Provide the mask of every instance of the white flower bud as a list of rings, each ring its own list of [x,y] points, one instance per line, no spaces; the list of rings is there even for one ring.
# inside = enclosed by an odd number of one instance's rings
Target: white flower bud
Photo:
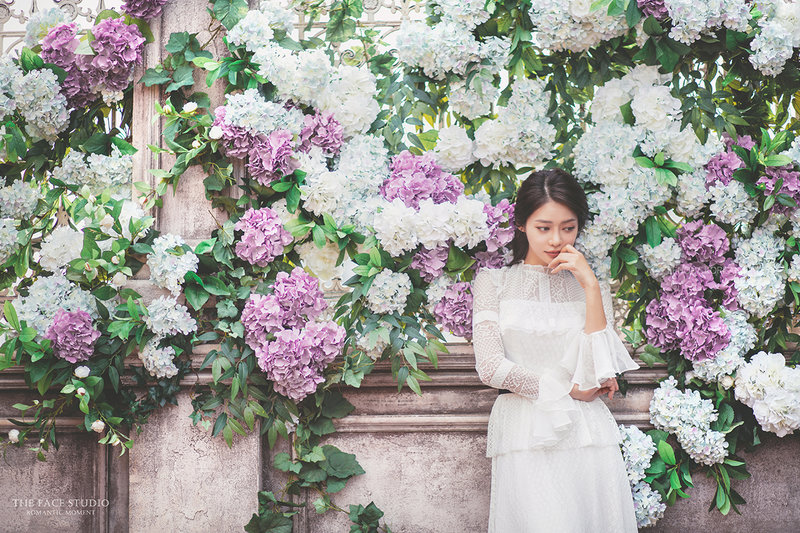
[[[193,102],[188,102],[184,105],[183,109],[183,113],[192,113],[197,110],[198,106],[197,103]]]
[[[118,288],[125,284],[129,278],[120,272],[117,272],[112,278],[110,284],[115,287]]]
[[[195,139],[192,143],[192,147],[196,149],[199,148],[200,148],[201,144],[199,140]]]
[[[723,387],[725,389],[730,389],[730,387],[734,385],[734,380],[730,375],[726,375],[721,378],[720,383]]]
[[[81,387],[79,387],[76,392],[79,396],[83,396],[87,393],[86,392],[85,388]]]
[[[171,105],[172,104],[166,103],[168,104],[164,105],[163,110],[166,115],[169,115],[173,113],[174,111]]]
[[[75,368],[74,373],[74,374],[77,378],[82,379],[87,377],[90,375],[90,371],[89,367],[85,366],[82,365]]]
[[[112,256],[111,261],[112,264],[117,265],[120,263],[120,258],[117,256]]]
[[[43,444],[45,443],[45,439],[43,438],[41,438],[39,442],[41,443],[39,444]]]
[[[15,429],[11,429],[8,433],[8,440],[13,443],[18,443],[19,441],[19,430]]]
[[[208,135],[208,137],[213,140],[217,140],[222,138],[223,134],[223,129],[218,126],[214,126],[209,130]]]
[[[102,433],[104,431],[105,427],[105,423],[101,420],[96,420],[92,423],[91,428],[92,430],[98,433]]]

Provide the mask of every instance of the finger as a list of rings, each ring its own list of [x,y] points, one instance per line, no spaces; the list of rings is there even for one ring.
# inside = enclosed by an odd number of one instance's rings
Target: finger
[[[614,398],[613,397],[615,391],[613,389],[608,391],[608,397],[610,400]]]

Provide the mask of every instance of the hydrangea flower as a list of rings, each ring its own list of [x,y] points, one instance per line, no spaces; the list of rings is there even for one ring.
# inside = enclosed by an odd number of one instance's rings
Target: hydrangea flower
[[[16,102],[17,109],[25,120],[25,131],[35,140],[43,139],[51,142],[56,140],[57,136],[68,126],[69,120],[66,97],[61,93],[57,77],[51,70],[47,69],[32,70],[23,76],[14,79],[12,83],[12,89]]]
[[[653,278],[660,279],[669,274],[680,264],[682,251],[680,247],[674,239],[670,237],[665,237],[660,244],[655,247],[651,247],[647,244],[641,246],[639,249],[640,256],[648,271]]]
[[[25,219],[29,217],[34,213],[41,195],[41,194],[35,183],[28,183],[20,179],[15,181],[10,185],[0,188],[0,215],[4,218],[21,219]]]
[[[100,332],[93,327],[91,315],[81,309],[72,312],[59,309],[55,314],[52,325],[48,329],[44,336],[51,341],[51,346],[56,356],[71,363],[88,360],[93,353],[94,342],[100,337]]]
[[[472,339],[472,316],[473,298],[470,284],[466,282],[458,282],[449,286],[442,297],[433,309],[433,314],[439,324],[451,331],[456,335],[468,339]]]
[[[26,47],[33,48],[45,37],[52,28],[67,21],[67,15],[64,10],[52,6],[51,8],[37,11],[32,14],[26,25],[26,33],[24,41]]]
[[[157,378],[171,378],[178,374],[178,369],[174,363],[174,358],[176,354],[175,350],[172,346],[160,347],[162,337],[156,336],[148,342],[138,355],[148,373]]]
[[[394,272],[390,270],[382,270],[375,277],[366,295],[366,305],[373,313],[390,314],[395,312],[402,313],[406,306],[407,297],[412,292],[412,284],[410,279],[407,274],[399,272]]]
[[[67,226],[60,226],[54,229],[52,233],[45,237],[42,243],[40,253],[40,265],[51,272],[57,272],[63,267],[67,265],[73,260],[80,257],[83,247],[84,233]]]
[[[142,61],[142,51],[145,40],[137,26],[125,24],[123,19],[108,18],[103,20],[92,29],[92,33],[95,39],[90,43],[95,54],[91,61],[92,67],[103,73],[102,79],[97,89],[98,92],[108,92],[122,91],[126,89],[132,78],[134,65]]]
[[[710,265],[716,265],[724,262],[724,255],[731,247],[725,231],[714,223],[704,225],[701,219],[684,224],[677,232],[677,239],[687,260],[694,261]]]
[[[133,17],[149,20],[157,17],[160,15],[167,0],[125,0],[121,8],[123,12]]]
[[[26,322],[29,327],[33,327],[40,335],[44,335],[52,323],[54,317],[60,309],[67,312],[86,311],[93,319],[98,317],[94,296],[71,282],[64,276],[60,274],[49,276],[42,276],[35,280],[28,289],[28,296],[18,296],[14,304],[19,319]]]
[[[391,175],[381,186],[381,194],[389,201],[399,197],[406,206],[417,208],[422,200],[430,198],[437,204],[445,202],[455,203],[459,195],[463,194],[464,188],[463,183],[453,175],[443,172],[430,153],[426,153],[421,156],[415,155],[406,150],[392,158]]]
[[[244,45],[249,52],[254,52],[263,46],[267,46],[274,36],[273,30],[270,26],[270,17],[266,14],[258,10],[250,10],[235,26],[228,31],[228,43],[239,46]]]
[[[609,17],[605,9],[590,10],[590,2],[579,0],[569,0],[565,2],[554,0],[540,0],[531,4],[529,16],[535,30],[531,38],[537,47],[554,51],[567,50],[575,52],[582,52],[591,48],[603,41],[625,34],[628,29],[624,16]]]
[[[13,220],[9,219],[0,219],[0,265],[3,264],[18,250],[19,246],[17,239],[19,233]]]
[[[240,258],[254,265],[265,267],[277,257],[283,254],[284,247],[293,241],[291,234],[285,230],[282,222],[277,213],[268,207],[258,209],[249,209],[235,225],[235,229],[243,232],[241,240],[236,243],[235,252]]]
[[[178,303],[174,297],[161,296],[150,303],[147,307],[147,311],[148,315],[145,320],[147,327],[154,333],[159,336],[174,335],[182,334],[187,335],[197,330],[197,324],[194,318],[190,315],[187,307]]]
[[[167,289],[175,296],[179,295],[185,275],[189,272],[196,272],[199,260],[193,252],[184,250],[185,243],[180,236],[172,234],[163,234],[155,239],[152,246],[154,252],[147,255],[147,263],[150,269],[150,280],[159,287]]]
[[[273,182],[293,173],[299,166],[293,151],[294,145],[293,136],[289,131],[280,129],[272,132],[267,136],[258,140],[250,153],[250,158],[247,166],[252,178],[262,185],[268,186]]]
[[[777,353],[769,353],[761,351],[753,356],[749,362],[738,369],[735,384],[735,395],[737,399],[752,408],[756,419],[764,430],[772,432],[781,437],[792,433],[800,427],[800,404],[796,401],[800,393],[800,368],[786,367],[784,355]]]
[[[300,134],[301,146],[301,150],[308,150],[312,145],[320,147],[327,156],[333,156],[337,154],[343,142],[343,129],[340,123],[336,120],[331,112],[319,112],[313,115],[306,115],[304,119],[304,126]]]
[[[439,129],[437,143],[433,154],[436,161],[445,171],[454,173],[459,172],[469,165],[473,163],[476,159],[473,153],[474,149],[474,141],[468,137],[465,129],[456,125]]]
[[[765,170],[765,174],[756,183],[765,187],[764,193],[768,195],[779,194],[783,194],[788,196],[795,202],[795,206],[788,206],[776,201],[770,211],[787,214],[793,212],[800,203],[800,172],[794,170],[794,165],[788,165],[784,166],[768,166]],[[782,184],[780,189],[776,191],[776,187],[779,180]]]
[[[496,251],[508,245],[512,241],[514,234],[514,205],[509,203],[507,199],[503,199],[497,205],[493,206],[486,204],[484,210],[487,216],[487,227],[489,231],[489,236],[486,240],[487,251],[491,253]]]
[[[423,280],[429,282],[443,273],[449,254],[449,247],[443,246],[429,250],[423,247],[413,258],[410,267],[418,270]]]

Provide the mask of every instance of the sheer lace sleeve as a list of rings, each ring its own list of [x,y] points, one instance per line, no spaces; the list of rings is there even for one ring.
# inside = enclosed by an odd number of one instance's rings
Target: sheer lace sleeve
[[[572,382],[578,385],[581,390],[585,390],[596,387],[600,387],[603,381],[623,372],[639,368],[638,364],[633,361],[627,349],[618,336],[614,327],[614,315],[610,288],[607,283],[602,283],[601,288],[602,301],[607,323],[606,328],[589,334],[582,331],[568,348],[562,361],[562,365],[572,374]]]
[[[539,398],[539,376],[530,370],[512,362],[505,357],[498,319],[498,306],[497,288],[492,276],[497,274],[483,269],[476,277],[473,283],[473,341],[476,363],[476,369],[482,382],[491,387],[505,389],[532,399]]]

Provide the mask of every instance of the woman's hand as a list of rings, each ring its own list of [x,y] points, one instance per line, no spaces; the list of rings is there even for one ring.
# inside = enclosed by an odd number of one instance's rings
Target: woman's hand
[[[552,269],[551,273],[556,273],[562,270],[567,270],[571,271],[581,286],[585,289],[598,285],[598,281],[595,275],[584,256],[584,255],[571,245],[567,244],[562,249],[560,254],[549,263],[548,267]]]
[[[581,401],[590,402],[597,398],[601,394],[603,389],[597,387],[585,390],[580,390],[577,384],[574,384],[569,394],[572,398]]]
[[[616,378],[612,378],[603,382],[600,387],[598,397],[599,395],[608,394],[608,399],[613,399],[613,393],[619,391],[619,387]]]

